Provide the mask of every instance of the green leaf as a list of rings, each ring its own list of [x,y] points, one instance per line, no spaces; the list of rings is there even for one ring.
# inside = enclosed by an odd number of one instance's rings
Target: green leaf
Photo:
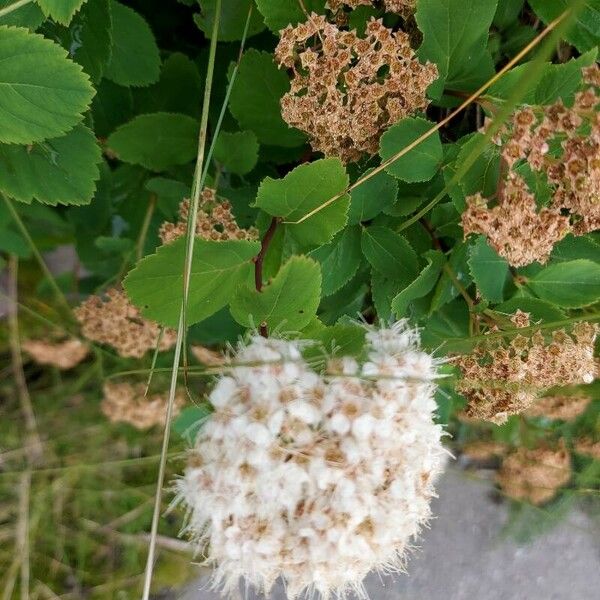
[[[218,36],[219,41],[236,41],[242,38],[249,11],[253,4],[253,0],[222,0]],[[201,13],[194,15],[195,22],[207,38],[211,39],[216,11],[217,0],[199,0]],[[254,6],[250,20],[248,31],[248,38],[266,29],[262,18]]]
[[[592,304],[600,299],[600,264],[586,259],[580,259],[547,266],[528,281],[527,285],[538,297],[560,307],[573,308],[578,308]]]
[[[410,182],[428,181],[434,176],[439,168],[443,158],[443,151],[438,131],[434,133],[406,154],[396,160],[386,168],[387,172],[403,181]],[[423,118],[404,118],[385,132],[380,141],[380,155],[383,160],[388,160],[432,128],[435,124]]]
[[[331,326],[325,326],[316,319],[300,333],[303,339],[311,339],[319,343],[308,347],[303,353],[304,357],[310,360],[311,364],[320,359],[333,356],[356,356],[360,355],[364,347],[364,341],[366,332],[365,328],[359,325],[345,324],[338,324]]]
[[[86,126],[78,125],[67,134],[29,147],[0,144],[0,190],[18,201],[28,203],[35,199],[46,204],[71,204],[80,205],[89,203],[94,194],[96,181],[99,176],[99,165],[101,158],[101,152],[94,135]]]
[[[357,224],[363,221],[368,221],[387,209],[391,208],[397,199],[398,191],[398,183],[395,179],[384,172],[380,172],[372,177],[352,191],[350,206],[348,214],[348,223],[351,225]],[[370,170],[365,173],[367,176]]]
[[[489,246],[486,240],[485,236],[479,236],[475,243],[471,246],[470,255],[468,262],[473,279],[483,299],[493,303],[498,303],[504,301],[503,292],[509,270],[509,266],[506,260],[499,256],[496,251]]]
[[[81,121],[83,113],[91,102],[94,92],[87,77],[79,65],[68,59],[66,51],[58,45],[40,35],[30,33],[27,29],[0,26],[0,61],[2,65],[0,72],[0,143],[30,144],[62,135]]]
[[[428,263],[415,280],[401,291],[393,298],[392,305],[392,309],[398,318],[405,317],[408,306],[414,300],[426,296],[435,286],[443,269],[446,258],[441,251],[428,251],[424,255]]]
[[[40,7],[34,3],[24,5],[1,17],[0,18],[0,25],[25,27],[33,31],[38,28],[45,19],[44,15]],[[0,0],[0,9],[5,8],[15,3],[15,0]]]
[[[582,81],[582,68],[594,64],[598,53],[598,49],[594,48],[578,58],[556,65],[548,65],[543,76],[536,87],[535,92],[535,103],[542,105],[551,104],[560,99],[565,103],[572,101],[576,92],[580,86]]]
[[[391,320],[393,316],[392,303],[394,299],[406,284],[385,277],[379,272],[373,269],[371,279],[371,294],[373,302],[379,321],[387,322]]]
[[[493,311],[509,315],[513,315],[518,309],[531,315],[532,322],[544,321],[545,322],[551,322],[560,321],[566,318],[565,313],[555,306],[538,298],[526,297],[515,297],[495,307]]]
[[[36,0],[37,4],[39,4],[46,16],[64,25],[68,25],[75,14],[81,7],[86,0]]]
[[[202,321],[228,304],[239,286],[251,281],[253,273],[252,258],[258,254],[261,245],[257,242],[241,241],[209,241],[198,238],[195,243],[191,272],[189,296],[187,310],[188,325]],[[145,257],[127,276],[124,283],[125,288],[133,303],[139,307],[145,316],[167,326],[173,327],[177,326],[181,307],[183,283],[182,273],[186,249],[186,240],[182,238],[160,247],[155,254]]]
[[[293,237],[301,246],[320,245],[328,243],[346,224],[349,198],[344,192],[347,188],[349,180],[341,161],[336,158],[327,158],[298,166],[282,179],[277,180],[267,177],[261,183],[255,205],[274,217],[283,217],[287,221],[297,221],[335,196],[342,194],[342,196],[300,224],[290,224],[286,226]]]
[[[579,13],[575,23],[565,34],[565,38],[581,52],[585,52],[594,48],[597,48],[600,43],[600,0],[588,0],[585,4],[584,8]],[[571,7],[571,0],[529,0],[529,3],[535,12],[546,25],[557,18]]]
[[[290,24],[294,26],[300,23],[306,21],[306,15],[301,4],[298,0],[256,0],[257,8],[263,15],[265,24],[276,34]],[[325,10],[325,0],[304,0],[304,7],[309,14],[313,12],[320,14],[324,14]]]
[[[129,120],[133,113],[133,100],[131,90],[126,87],[120,86],[104,78],[97,87],[97,93],[92,103],[92,113],[95,131],[98,137],[106,137],[118,126]]]
[[[105,76],[115,83],[125,86],[143,86],[151,84],[158,80],[160,71],[160,54],[153,34],[145,19],[132,9],[118,2],[111,0],[110,4],[113,24],[113,41],[111,61],[106,67]]]
[[[100,81],[103,75],[106,66],[110,60],[112,48],[112,22],[109,0],[88,0],[82,9],[78,12],[70,26],[71,46],[71,53],[74,60],[79,63],[90,76],[94,82]]]
[[[469,333],[469,311],[465,302],[461,299],[456,299],[437,310],[428,317],[421,336],[422,344],[426,349],[435,350],[440,350],[446,353],[451,350],[460,352],[469,351],[472,346],[468,339]]]
[[[285,71],[279,70],[273,61],[272,55],[251,48],[243,55],[236,80],[231,93],[230,104],[230,111],[238,122],[242,130],[250,130],[254,132],[261,143],[275,146],[294,147],[302,144],[306,137],[297,130],[289,127],[282,119],[281,114],[280,99],[291,87]]]
[[[467,261],[469,254],[469,244],[459,243],[452,249],[448,263],[454,274],[461,285],[466,288],[471,284],[472,280]],[[432,300],[431,311],[434,312],[460,294],[459,290],[457,289],[453,280],[445,270],[438,283]]]
[[[277,329],[288,331],[298,331],[304,328],[315,316],[319,305],[321,288],[321,270],[317,262],[305,256],[292,256],[267,286],[260,292],[248,286],[240,287],[231,302],[230,310],[233,317],[243,326],[257,328],[265,323],[270,331]]]
[[[233,173],[241,175],[249,173],[256,165],[258,161],[258,157],[259,145],[255,134],[251,131],[235,132],[231,133],[222,131],[219,135],[214,150],[214,159],[222,165],[227,170]]]
[[[308,254],[320,263],[323,276],[322,292],[324,297],[336,292],[356,274],[362,258],[361,247],[361,231],[359,227],[347,227],[341,232],[328,244],[320,247]]]
[[[494,23],[498,28],[503,29],[514,23],[518,18],[523,8],[524,0],[502,0],[498,2],[498,6],[494,18]]]
[[[569,234],[554,246],[550,258],[552,264],[560,262],[564,262],[579,259],[588,259],[596,262],[600,262],[600,245],[590,237],[584,236],[575,236]]]
[[[146,115],[141,115],[116,129],[107,140],[107,145],[117,156],[122,161],[134,164],[138,164],[155,171],[161,171],[175,165],[185,164],[191,161],[196,156],[199,124],[195,119],[186,115],[167,113],[155,113]]]
[[[488,32],[496,11],[498,0],[418,0],[416,18],[419,28],[423,35],[423,42],[418,53],[422,61],[429,60],[437,64],[440,78],[430,89],[431,93],[440,96],[444,83],[447,89],[465,89],[464,85],[469,82],[472,90],[488,79],[493,73],[493,65],[487,46]]]
[[[363,253],[373,268],[389,279],[408,285],[418,275],[418,260],[416,254],[408,242],[399,234],[386,227],[372,226],[363,229],[361,242]]]
[[[173,431],[185,439],[193,439],[203,425],[212,413],[209,404],[203,404],[199,406],[191,406],[184,409],[172,422],[171,427]]]

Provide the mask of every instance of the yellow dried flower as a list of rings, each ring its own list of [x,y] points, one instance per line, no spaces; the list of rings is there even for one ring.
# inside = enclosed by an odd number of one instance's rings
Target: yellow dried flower
[[[133,384],[126,382],[115,383],[110,381],[105,383],[103,388],[104,396],[101,406],[102,411],[111,422],[125,422],[140,430],[147,429],[156,425],[164,425],[168,401],[168,394],[155,393],[144,396],[145,384],[141,383]],[[174,405],[174,414],[178,413],[185,404],[185,393],[181,390],[177,390]]]
[[[538,399],[525,413],[527,417],[543,417],[554,420],[560,420],[568,422],[574,420],[579,416],[584,413],[591,401],[590,397],[583,394],[570,396],[564,395],[550,396]]]
[[[108,290],[103,297],[93,295],[88,298],[78,307],[73,311],[80,324],[82,333],[86,338],[99,343],[110,345],[123,357],[141,358],[148,350],[155,349],[158,342],[160,351],[166,351],[172,348],[176,341],[176,331],[166,328],[160,337],[160,327],[156,322],[145,319],[140,312],[129,300],[122,289],[113,288]]]
[[[217,201],[216,190],[209,188],[203,188],[197,216],[195,234],[203,239],[219,241],[224,240],[255,240],[258,236],[257,230],[252,227],[247,230],[238,226],[232,213],[230,203],[226,201],[221,202]],[[160,226],[159,237],[163,243],[168,243],[186,234],[190,201],[186,199],[180,204],[179,213],[179,219],[177,223],[165,222]]]
[[[364,154],[373,155],[378,151],[380,136],[386,127],[415,112],[424,110],[428,105],[426,89],[438,76],[437,68],[433,63],[421,64],[415,56],[406,33],[387,29],[380,20],[372,19],[367,25],[365,37],[361,38],[353,31],[341,30],[322,16],[312,13],[306,22],[295,27],[289,26],[281,31],[281,39],[275,51],[276,62],[293,71],[290,91],[284,95],[281,101],[283,119],[289,124],[307,133],[314,150],[329,156],[336,156],[345,162],[358,161]]]
[[[460,356],[453,361],[462,371],[462,377],[455,388],[469,400],[465,412],[467,417],[503,424],[509,415],[525,412],[545,390],[553,387],[593,382],[597,369],[593,354],[595,338],[599,328],[596,324],[578,323],[569,335],[563,330],[554,331],[549,341],[539,331],[532,334],[518,336],[508,343],[501,341],[492,342],[478,346],[472,354]],[[526,314],[519,311],[512,318],[517,327],[526,327],[530,324]]]
[[[529,502],[535,505],[539,505],[549,501],[556,495],[560,488],[566,485],[572,476],[570,456],[562,440],[556,449],[551,449],[542,447],[534,449],[519,448],[504,459],[501,467],[496,476],[496,481],[502,490],[504,494],[516,500]]]
[[[43,339],[34,339],[24,340],[22,344],[23,348],[37,364],[54,366],[62,370],[67,370],[73,368],[84,360],[89,351],[89,347],[78,339],[71,338],[61,341],[55,342]]]

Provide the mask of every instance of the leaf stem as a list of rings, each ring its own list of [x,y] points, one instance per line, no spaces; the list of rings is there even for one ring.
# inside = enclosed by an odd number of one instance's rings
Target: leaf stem
[[[257,256],[253,260],[255,267],[255,286],[258,293],[262,292],[263,284],[263,270],[264,260],[269,248],[271,242],[275,234],[277,227],[281,220],[279,217],[273,217],[269,226],[261,242],[261,248]],[[259,327],[259,332],[262,337],[268,337],[267,322],[262,322]]]
[[[11,13],[19,8],[28,4],[34,0],[18,0],[10,5],[0,10],[0,18]]]

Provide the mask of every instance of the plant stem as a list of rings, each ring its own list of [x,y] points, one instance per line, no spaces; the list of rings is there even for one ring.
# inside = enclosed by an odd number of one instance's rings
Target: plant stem
[[[136,247],[136,260],[139,261],[143,256],[145,244],[151,222],[157,202],[157,196],[153,192],[150,196],[147,209],[144,218],[137,242]]]
[[[279,217],[273,217],[269,226],[261,242],[261,248],[258,255],[253,260],[255,267],[255,286],[258,293],[262,292],[263,284],[263,267],[265,257],[275,233],[278,225],[281,220]],[[262,337],[268,337],[267,322],[262,322],[259,327],[259,332]]]
[[[10,5],[0,10],[0,18],[11,13],[19,8],[28,4],[34,0],[18,0]]]

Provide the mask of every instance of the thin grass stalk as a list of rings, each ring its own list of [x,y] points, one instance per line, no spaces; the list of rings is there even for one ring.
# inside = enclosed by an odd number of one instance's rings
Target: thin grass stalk
[[[198,152],[192,190],[192,200],[188,217],[186,253],[183,278],[183,295],[178,327],[165,424],[157,482],[146,567],[144,577],[142,600],[149,600],[155,558],[157,534],[162,502],[162,495],[170,433],[170,425],[173,411],[182,347],[185,339],[186,321],[186,310],[195,238],[195,227],[201,190],[200,181],[203,168],[204,155],[207,132],[210,100],[214,70],[221,9],[221,0],[217,0],[211,39],[199,138]]]

